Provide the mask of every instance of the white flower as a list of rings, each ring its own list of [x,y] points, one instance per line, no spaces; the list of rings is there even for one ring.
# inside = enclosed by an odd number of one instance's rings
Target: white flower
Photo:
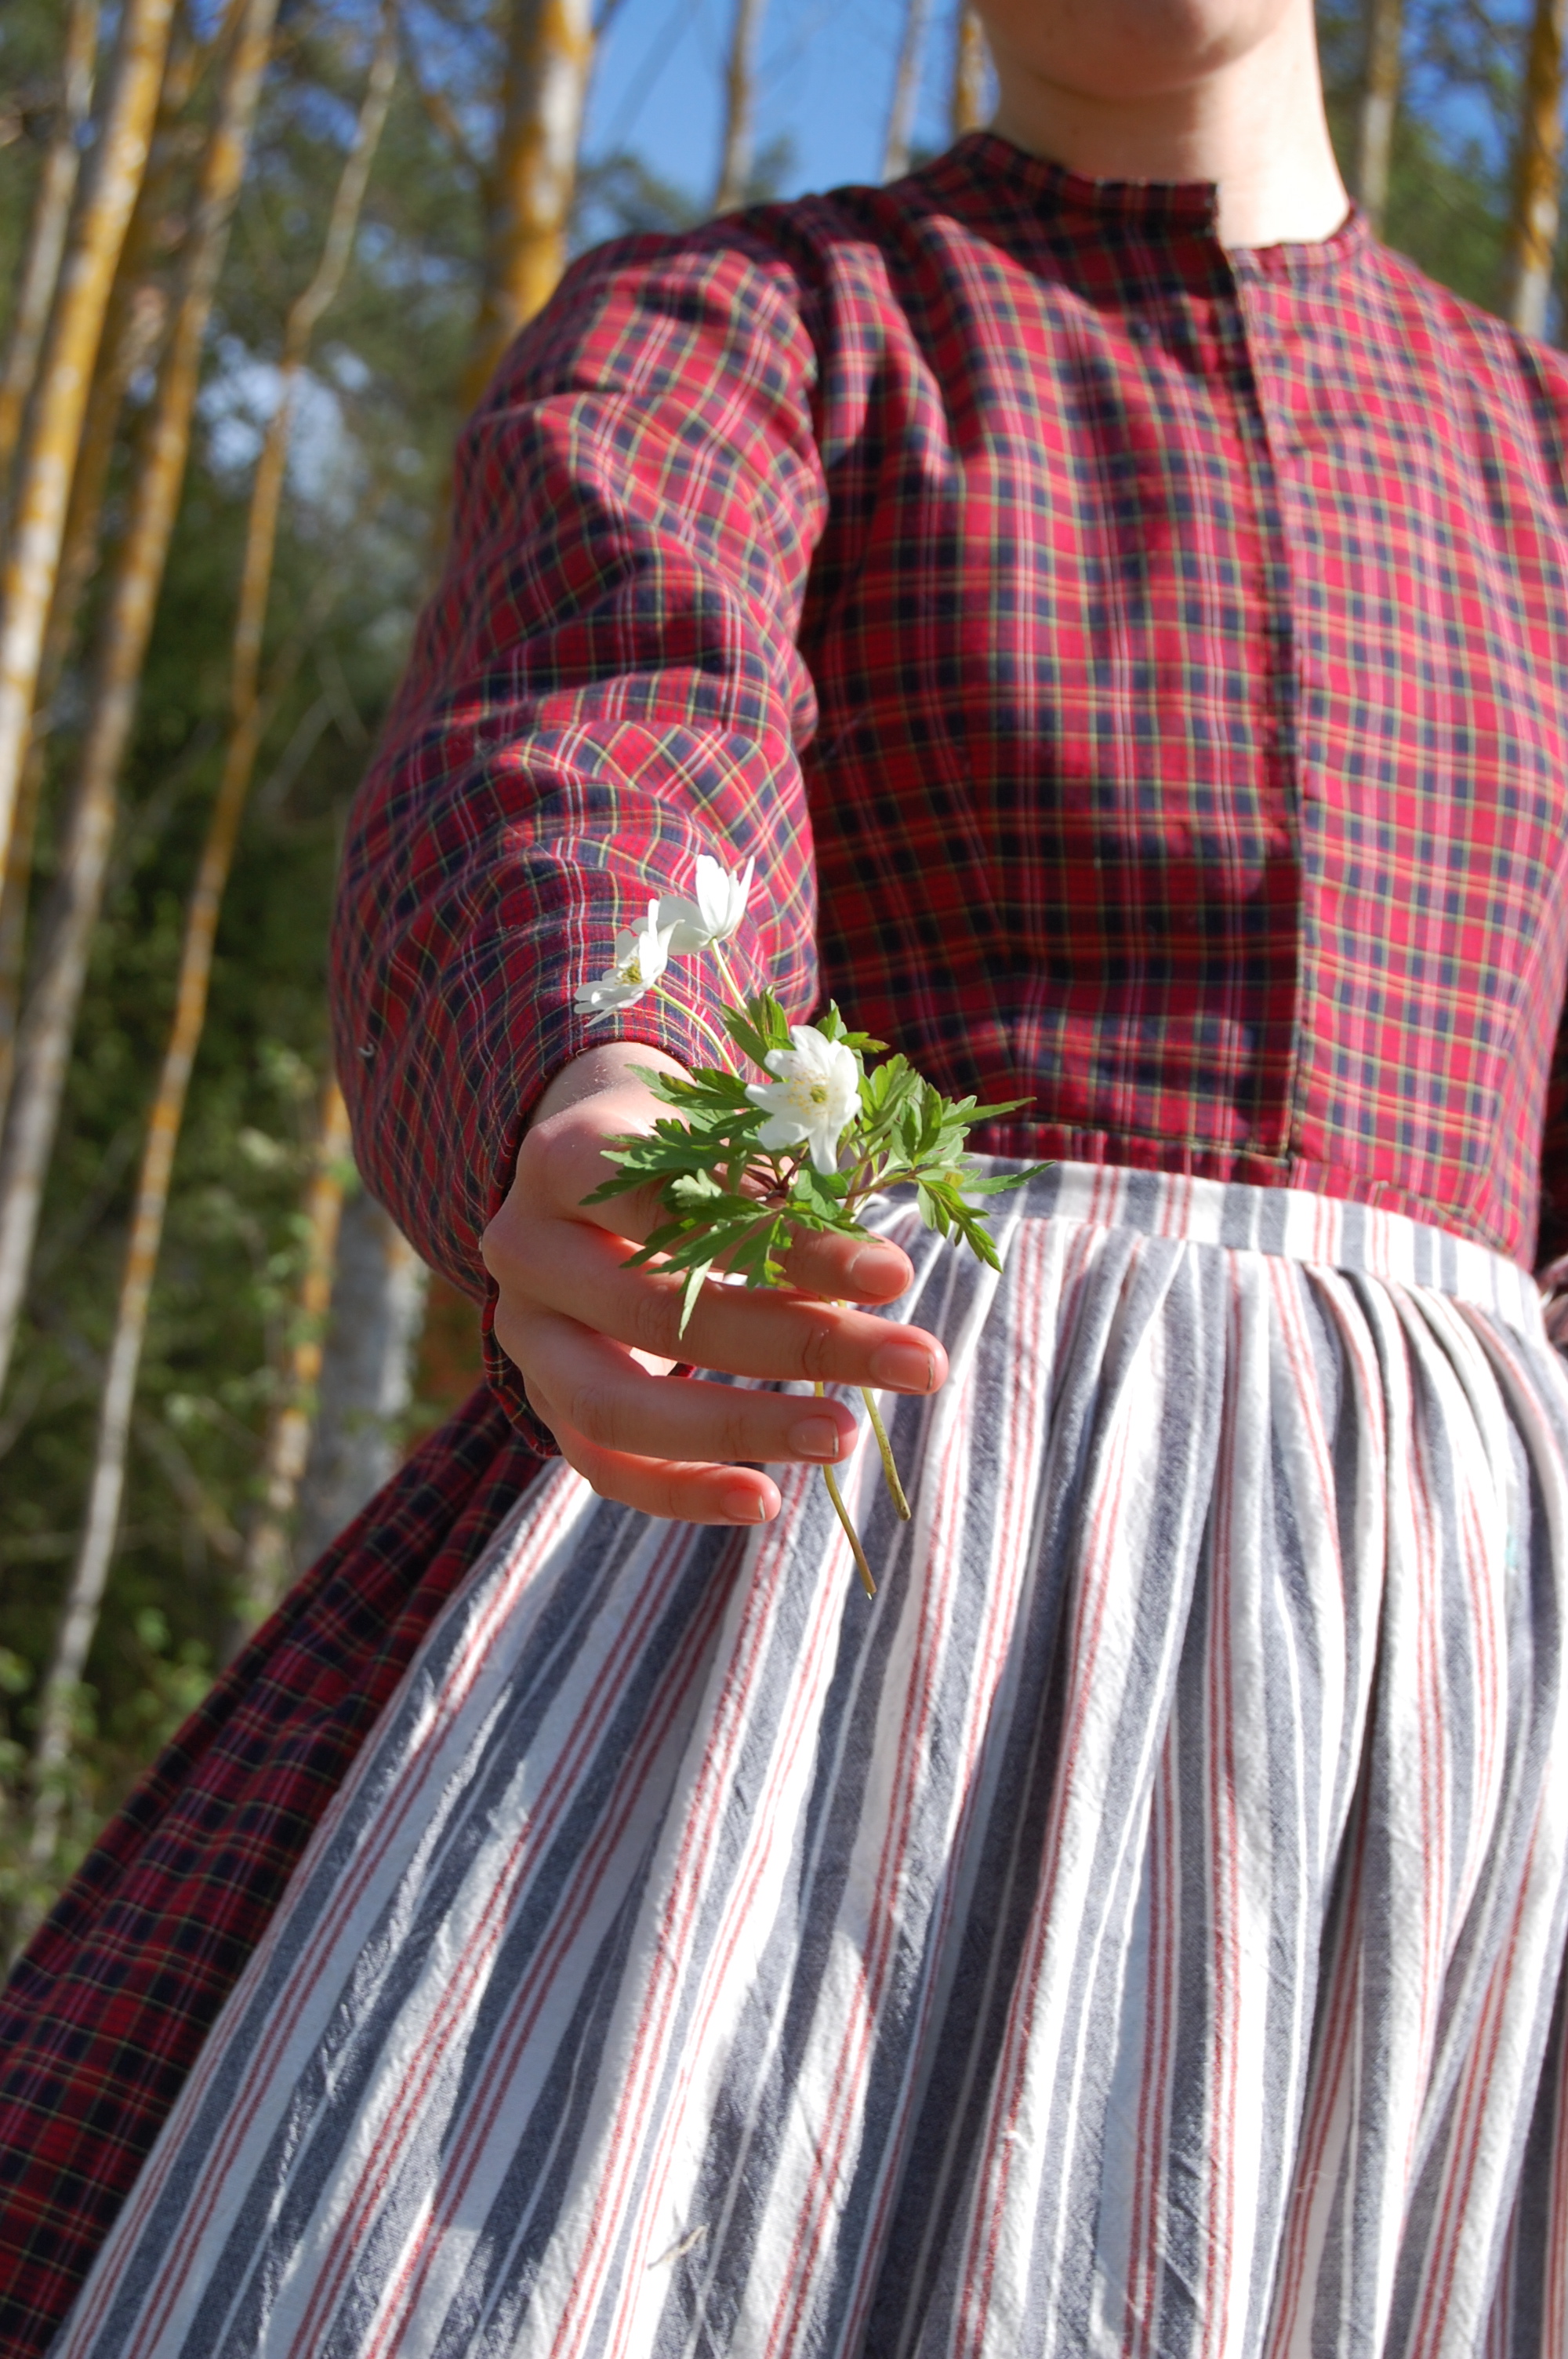
[[[660,919],[660,903],[650,900],[644,920],[634,929],[622,929],[616,940],[614,965],[595,982],[579,986],[573,998],[576,1013],[599,1018],[635,1004],[665,971],[670,949],[673,928]]]
[[[745,912],[755,865],[754,859],[749,859],[743,871],[732,875],[709,854],[698,854],[696,863],[696,900],[668,895],[659,903],[659,923],[672,929],[671,951],[676,953],[695,952],[729,940],[738,931]]]
[[[814,1026],[791,1026],[792,1050],[774,1049],[766,1056],[766,1065],[778,1078],[770,1084],[749,1084],[745,1093],[753,1103],[768,1111],[770,1118],[758,1135],[760,1145],[770,1151],[806,1141],[815,1169],[825,1176],[837,1169],[838,1142],[859,1107],[860,1062],[854,1052],[842,1042],[830,1040]]]

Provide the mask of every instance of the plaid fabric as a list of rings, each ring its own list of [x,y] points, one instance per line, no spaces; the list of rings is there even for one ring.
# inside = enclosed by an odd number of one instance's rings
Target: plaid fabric
[[[1033,1098],[1033,1119],[990,1135],[993,1149],[1310,1188],[1406,1212],[1527,1257],[1534,1232],[1537,1149],[1563,980],[1568,549],[1564,364],[1428,285],[1353,223],[1325,246],[1225,256],[1204,191],[1092,187],[981,136],[892,190],[849,191],[590,255],[510,359],[465,440],[452,560],[352,827],[337,948],[341,1049],[366,1171],[419,1248],[471,1293],[484,1288],[477,1237],[507,1183],[520,1128],[546,1076],[586,1043],[568,994],[650,894],[687,886],[697,850],[758,856],[761,889],[736,963],[802,1013],[828,991],[946,1085]],[[12,1983],[0,2020],[0,2355],[39,2354],[297,1856],[417,1639],[534,1465],[494,1409],[470,1403],[292,1596],[112,1827]],[[645,1002],[616,1028],[698,1060],[719,1051],[685,967],[676,1011]],[[1568,1247],[1568,1059],[1554,1074],[1543,1254]]]
[[[1568,2278],[1561,2082],[1541,2083],[1568,1905],[1568,1396],[1528,1273],[1498,1255],[1375,1209],[1301,1192],[1058,1163],[999,1209],[1000,1273],[951,1253],[904,1200],[874,1217],[913,1254],[913,1305],[952,1356],[942,1392],[888,1405],[914,1518],[896,1517],[868,1430],[841,1479],[880,1582],[868,1607],[819,1476],[789,1469],[778,1521],[749,1531],[665,1524],[599,1498],[563,1465],[535,1484],[430,1634],[208,2041],[50,2359],[1565,2359],[1562,2333],[1538,2332]],[[1527,2132],[1541,2178],[1515,2203]]]
[[[1568,728],[1568,370],[1380,249],[1358,218],[1326,245],[1225,255],[1206,190],[1091,185],[982,135],[892,189],[855,189],[589,255],[514,351],[464,440],[451,563],[351,830],[338,940],[341,1052],[373,1181],[425,1253],[471,1292],[484,1288],[476,1240],[508,1182],[521,1125],[549,1073],[595,1038],[570,1011],[568,986],[605,965],[614,930],[657,892],[687,887],[699,849],[757,856],[760,882],[739,965],[801,1013],[829,993],[947,1087],[1033,1100],[1030,1118],[989,1134],[992,1149],[1307,1188],[1403,1211],[1528,1259],[1536,1242],[1539,1138],[1565,966]],[[671,1008],[649,999],[613,1028],[711,1061],[698,962],[682,962]],[[1568,1152],[1554,1162],[1544,1249],[1568,1245]]]
[[[482,1390],[427,1441],[251,1641],[109,1827],[12,1975],[0,2011],[0,2355],[33,2359],[46,2350],[223,2001],[265,1926],[304,1846],[436,1614],[537,1468],[498,1406]]]

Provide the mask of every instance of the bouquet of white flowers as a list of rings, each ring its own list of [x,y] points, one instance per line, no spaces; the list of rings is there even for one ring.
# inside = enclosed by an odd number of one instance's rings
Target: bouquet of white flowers
[[[795,1234],[805,1232],[868,1235],[859,1215],[871,1199],[900,1185],[913,1185],[926,1225],[963,1242],[993,1268],[999,1266],[982,1201],[1020,1186],[1044,1166],[991,1177],[964,1150],[970,1127],[1016,1110],[1025,1100],[989,1104],[946,1098],[898,1053],[867,1064],[886,1044],[846,1027],[835,1005],[815,1024],[793,1024],[770,992],[744,1001],[735,987],[721,949],[742,922],[753,865],[735,875],[704,854],[697,859],[696,895],[651,901],[643,924],[618,936],[613,967],[575,994],[578,1011],[608,1017],[658,987],[671,955],[712,952],[730,997],[715,1010],[728,1036],[769,1079],[749,1082],[722,1068],[701,1068],[686,1080],[648,1069],[643,1077],[674,1112],[646,1135],[622,1136],[607,1149],[619,1172],[585,1200],[592,1204],[650,1185],[669,1216],[631,1260],[686,1273],[680,1327],[683,1333],[704,1281],[716,1270],[753,1286],[786,1285],[783,1258]],[[830,1467],[822,1473],[869,1595],[876,1591],[870,1565]],[[900,1516],[910,1515],[875,1397],[861,1393]]]

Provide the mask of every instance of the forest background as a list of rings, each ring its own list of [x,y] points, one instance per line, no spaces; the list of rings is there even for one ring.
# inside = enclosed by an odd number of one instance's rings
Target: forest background
[[[0,21],[0,1939],[18,1937],[249,1626],[397,1461],[478,1379],[475,1311],[426,1276],[356,1183],[328,1062],[324,946],[342,821],[438,560],[454,432],[506,335],[544,298],[566,254],[627,229],[679,227],[739,201],[890,173],[984,117],[985,64],[973,19],[943,0],[6,0]],[[1564,0],[1321,0],[1331,115],[1346,173],[1391,243],[1465,296],[1555,337],[1564,298],[1556,230]],[[88,395],[73,440],[68,369]]]

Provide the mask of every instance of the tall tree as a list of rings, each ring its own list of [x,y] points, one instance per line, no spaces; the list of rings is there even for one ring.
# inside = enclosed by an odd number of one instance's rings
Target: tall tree
[[[16,804],[9,861],[0,890],[0,1130],[9,1096],[35,835],[54,703],[74,638],[82,600],[98,560],[111,463],[126,392],[134,376],[155,364],[168,321],[168,299],[158,266],[171,242],[169,222],[179,218],[172,199],[189,126],[181,122],[208,51],[182,25],[169,53],[160,99],[151,161],[141,187],[117,271],[86,412],[40,663],[36,705]]]
[[[1516,148],[1515,187],[1509,241],[1511,271],[1510,320],[1517,328],[1535,337],[1544,333],[1559,223],[1562,165],[1564,38],[1568,23],[1568,0],[1534,0]]]
[[[174,0],[124,0],[114,69],[82,203],[77,209],[33,391],[30,431],[18,461],[0,606],[0,886],[5,873],[80,437],[111,288],[146,160],[168,49]]]
[[[0,1385],[4,1385],[23,1300],[67,1065],[116,817],[119,776],[134,723],[140,679],[186,466],[206,327],[246,156],[278,0],[247,0],[228,51],[214,123],[207,143],[178,300],[151,406],[140,438],[124,538],[120,545],[92,670],[88,720],[62,839],[57,880],[45,916],[37,974],[16,1031],[12,1093],[0,1146]]]
[[[902,177],[909,168],[914,122],[919,95],[923,53],[929,19],[931,0],[907,0],[884,143],[881,177],[886,182]]]
[[[752,176],[755,146],[755,95],[756,53],[766,0],[736,0],[725,79],[725,102],[719,161],[711,210],[719,214],[743,204]]]
[[[483,287],[462,397],[470,407],[478,397],[512,336],[547,301],[564,266],[585,103],[596,42],[589,0],[512,0],[502,111],[495,152],[485,187],[486,236]]]
[[[1402,0],[1365,0],[1365,60],[1357,130],[1356,196],[1375,230],[1381,231],[1386,216],[1393,127],[1399,101],[1401,68]]]
[[[320,1410],[301,1488],[297,1522],[297,1557],[305,1564],[315,1559],[390,1476],[398,1462],[402,1421],[410,1402],[413,1357],[423,1313],[427,1271],[383,1209],[362,1189],[345,1203],[339,1240],[330,1318],[325,1346],[320,1389]]]
[[[91,110],[99,25],[98,0],[69,0],[60,72],[60,101],[52,135],[39,173],[23,274],[17,289],[0,386],[0,487],[5,484],[14,458],[27,401],[31,391],[64,253],[67,231]]]
[[[983,27],[970,0],[961,0],[956,47],[950,121],[955,139],[984,127],[987,111],[986,103],[988,61]]]
[[[290,1536],[299,1487],[310,1454],[323,1359],[322,1340],[330,1307],[344,1196],[344,1175],[351,1152],[347,1106],[334,1076],[323,1094],[314,1163],[303,1209],[305,1234],[304,1266],[280,1392],[270,1423],[261,1473],[262,1498],[245,1543],[235,1635],[242,1637],[270,1611],[292,1576]]]
[[[229,732],[220,784],[189,905],[171,1027],[149,1120],[104,1382],[87,1513],[67,1597],[60,1635],[39,1705],[33,1856],[45,1860],[52,1851],[60,1799],[51,1779],[69,1746],[73,1702],[93,1633],[119,1523],[132,1415],[178,1136],[206,1009],[218,919],[264,726],[260,663],[296,390],[314,330],[341,285],[355,236],[369,173],[385,121],[396,64],[396,0],[384,0],[363,101],[335,197],[317,271],[287,313],[280,360],[278,397],[259,458],[249,517],[232,654]],[[249,0],[261,48],[248,95],[248,112],[222,126],[243,156],[276,0]]]

